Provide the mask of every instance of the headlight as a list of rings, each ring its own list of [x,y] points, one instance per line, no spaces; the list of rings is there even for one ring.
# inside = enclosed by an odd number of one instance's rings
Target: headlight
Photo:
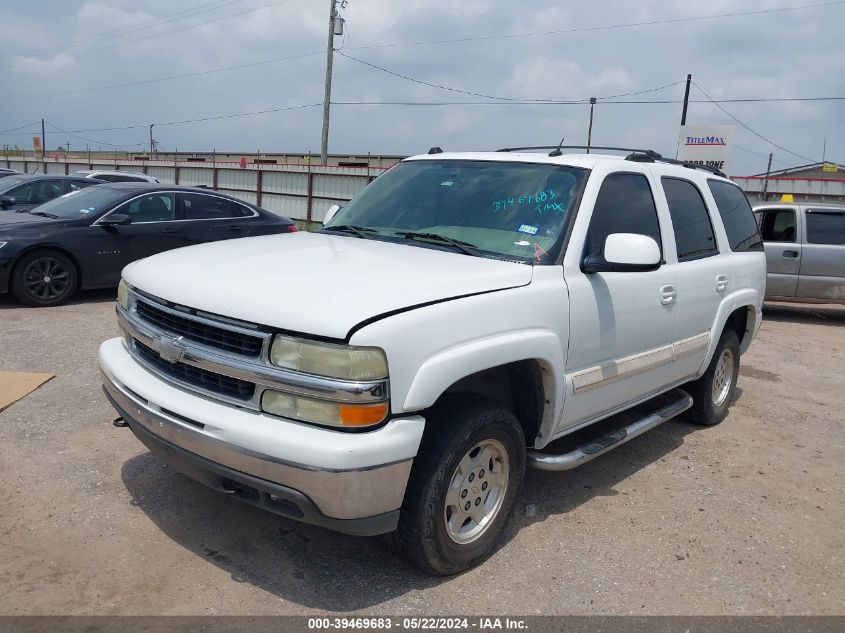
[[[119,284],[117,294],[117,299],[118,303],[124,310],[128,310],[128,304],[129,298],[128,289],[128,285],[122,278]]]
[[[346,380],[363,380],[382,379],[388,376],[387,360],[383,350],[378,348],[351,346],[324,343],[284,336],[277,336],[273,342],[270,353],[270,359],[273,364],[300,372]]]
[[[261,405],[263,411],[286,418],[300,420],[306,422],[339,427],[359,427],[377,424],[385,418],[388,412],[388,402],[364,405],[340,403],[321,400],[284,393],[273,390],[267,390],[263,393]]]

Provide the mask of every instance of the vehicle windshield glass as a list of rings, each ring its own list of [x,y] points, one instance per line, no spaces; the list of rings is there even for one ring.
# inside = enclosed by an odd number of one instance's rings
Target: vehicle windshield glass
[[[588,171],[579,168],[538,163],[453,160],[420,160],[399,163],[376,179],[335,216],[324,228],[345,225],[373,229],[372,237],[390,237],[405,231],[435,234],[471,244],[481,255],[541,263],[552,263],[559,253],[567,224],[574,211],[577,195]]]
[[[48,214],[61,219],[76,219],[97,214],[111,207],[124,196],[124,192],[97,185],[69,193],[37,206],[34,210]]]

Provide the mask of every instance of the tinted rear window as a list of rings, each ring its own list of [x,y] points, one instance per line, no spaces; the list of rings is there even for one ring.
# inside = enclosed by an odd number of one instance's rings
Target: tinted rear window
[[[664,177],[662,183],[669,207],[677,249],[678,262],[683,262],[710,256],[717,254],[718,250],[709,214],[699,189],[691,182],[680,179]]]
[[[845,245],[845,211],[832,211],[808,210],[806,214],[807,224],[807,239],[809,243],[831,245]]]
[[[708,180],[708,184],[714,198],[727,234],[731,249],[736,252],[751,251],[763,251],[763,243],[750,205],[744,193],[736,186],[722,181]]]

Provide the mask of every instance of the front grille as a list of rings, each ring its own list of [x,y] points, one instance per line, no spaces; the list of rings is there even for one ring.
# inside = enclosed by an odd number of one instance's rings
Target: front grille
[[[135,303],[138,316],[167,332],[176,334],[208,346],[244,355],[256,357],[260,355],[262,349],[263,341],[261,337],[244,334],[201,322],[188,317],[177,316],[145,301],[140,300]]]
[[[232,398],[248,401],[253,397],[255,390],[255,384],[250,382],[234,378],[199,368],[179,362],[173,363],[166,361],[154,350],[141,343],[136,338],[134,345],[137,355],[146,362],[164,375],[208,391]]]

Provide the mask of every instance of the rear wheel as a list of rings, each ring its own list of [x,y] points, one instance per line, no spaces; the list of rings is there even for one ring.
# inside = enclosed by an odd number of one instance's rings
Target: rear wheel
[[[720,423],[726,416],[734,396],[738,378],[740,353],[739,348],[739,340],[734,330],[727,330],[722,334],[712,359],[704,375],[696,381],[685,386],[695,401],[686,417],[699,424],[710,426]]]
[[[16,265],[13,273],[12,292],[18,300],[29,305],[38,306],[50,306],[60,304],[69,298],[76,289],[78,277],[75,265],[68,257],[58,251],[42,250],[26,254]]]
[[[525,470],[525,442],[521,426],[515,415],[494,401],[470,394],[455,394],[445,398],[433,408],[427,418],[428,428],[412,471],[401,513],[397,534],[398,549],[407,560],[427,573],[438,575],[453,574],[473,566],[488,556],[509,516],[516,496],[520,490]]]

